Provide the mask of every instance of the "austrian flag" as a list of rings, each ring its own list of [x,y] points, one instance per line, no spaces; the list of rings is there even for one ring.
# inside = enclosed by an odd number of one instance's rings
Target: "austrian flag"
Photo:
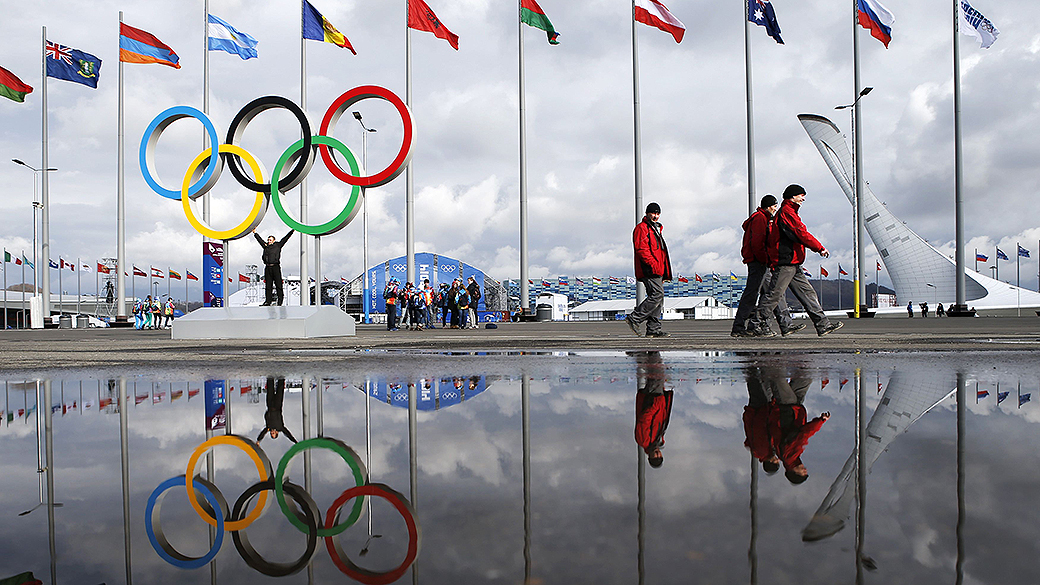
[[[664,4],[656,0],[634,0],[634,17],[636,21],[658,28],[671,34],[677,43],[681,42],[685,29],[684,24],[670,13]]]

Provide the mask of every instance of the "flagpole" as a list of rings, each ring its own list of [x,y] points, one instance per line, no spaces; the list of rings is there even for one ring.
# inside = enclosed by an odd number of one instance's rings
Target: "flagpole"
[[[300,233],[300,283],[301,306],[310,306],[309,280],[307,256],[308,248],[307,235]],[[306,60],[306,40],[303,35],[301,19],[301,107],[306,113],[307,103]],[[316,286],[319,292],[316,296],[316,304],[321,304],[320,293],[320,238],[316,236],[314,240],[315,256],[314,254]],[[300,213],[301,223],[306,224],[308,219],[307,182],[305,178],[300,185]]]
[[[3,274],[4,292],[4,314],[3,318],[4,324],[4,330],[6,331],[8,327],[8,316],[7,293],[7,270],[6,249],[4,249],[5,255],[4,263],[3,268],[4,276]]]
[[[999,252],[999,247],[995,246],[994,262],[995,270],[994,275],[995,279],[999,281],[999,255],[995,252]]]
[[[57,308],[59,315],[62,313],[62,304],[63,284],[62,286],[64,262],[63,260],[59,255],[59,281],[58,302],[58,306]],[[47,316],[49,318],[49,312],[44,318],[46,323]]]
[[[413,280],[414,264],[414,224],[413,217],[414,195],[414,180],[411,160],[406,168],[406,281]],[[411,111],[412,105],[412,73],[410,31],[408,27],[409,7],[407,0],[405,0],[406,10],[405,18],[406,22],[406,104]]]
[[[82,268],[81,259],[77,256],[77,266],[75,267],[77,275],[77,299],[76,308],[77,315],[81,314],[80,313],[81,293],[81,276]]]
[[[853,12],[854,86],[853,121],[854,144],[855,206],[856,224],[855,228],[854,249],[856,268],[854,275],[855,286],[854,291],[854,309],[853,314],[855,318],[861,318],[861,308],[865,295],[865,261],[862,248],[864,240],[863,207],[862,152],[861,121],[859,100],[861,89],[858,20],[858,0],[853,0],[852,4]]]
[[[527,212],[528,214],[526,148],[526,120],[525,87],[524,38],[524,23],[520,17],[518,11],[519,79],[518,91],[519,95],[519,153],[520,177],[519,182],[520,192],[520,307],[524,314],[529,309],[528,256]]]
[[[636,4],[633,0],[631,17],[632,21],[632,64],[633,88],[634,170],[635,216],[636,223],[640,221],[643,215],[642,192],[642,185],[640,125],[639,92],[637,30],[637,22],[635,16]],[[637,307],[645,298],[646,294],[643,284],[637,280],[636,287],[636,301]]]
[[[842,308],[841,297],[841,270],[839,264],[838,276],[837,274],[838,296],[838,308],[839,312]]]
[[[24,250],[22,250],[22,256],[23,262],[21,263],[22,269],[22,273],[21,277],[22,282],[21,291],[22,292],[21,297],[22,327],[24,330],[26,321],[25,308],[25,291],[24,287],[25,279],[25,273]],[[33,286],[35,295],[35,277]]]
[[[42,35],[43,60],[42,69],[43,76],[42,89],[42,167],[43,171],[42,175],[41,198],[42,208],[41,231],[41,249],[43,258],[49,263],[49,173],[45,170],[49,168],[48,159],[48,127],[46,41],[46,26],[42,26]],[[50,315],[50,281],[49,270],[43,270],[42,275],[42,316],[45,321]]]
[[[963,223],[964,225],[962,186],[963,182],[963,158],[961,120],[960,57],[959,28],[959,0],[953,0],[953,17],[954,107],[955,111],[954,122],[955,156],[955,230],[956,250],[955,254],[956,272],[956,304],[952,311],[947,312],[953,316],[971,316],[966,304],[965,285],[964,242]]]
[[[1017,310],[1018,316],[1021,316],[1021,303],[1020,296],[1021,298],[1020,277],[1020,263],[1021,253],[1019,252],[1020,246],[1016,240],[1016,281],[1017,303],[1018,305]]]
[[[745,0],[744,22],[745,26],[745,50],[746,84],[747,135],[748,187],[748,215],[750,216],[756,209],[756,178],[754,142],[753,93],[751,58],[750,22],[749,18],[750,10],[750,0]]]
[[[120,58],[118,66],[118,101],[117,136],[117,270],[118,298],[116,316],[116,322],[122,324],[128,323],[125,299],[125,284],[123,275],[125,266],[125,225],[126,221],[125,208],[124,159],[124,100],[123,77],[123,63]],[[123,20],[123,12],[119,11],[120,33]]]
[[[185,308],[184,313],[187,314],[188,312],[188,280],[187,275],[189,271],[185,270],[184,281],[185,279],[185,295],[184,302]]]

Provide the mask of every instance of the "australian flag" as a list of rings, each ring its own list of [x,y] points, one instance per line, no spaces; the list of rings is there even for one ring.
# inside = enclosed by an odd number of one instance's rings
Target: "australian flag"
[[[60,45],[47,41],[45,50],[46,72],[47,76],[83,84],[96,89],[101,67],[101,60],[95,56],[73,48]]]
[[[748,0],[748,20],[753,23],[765,27],[768,35],[774,39],[779,44],[784,44],[781,35],[781,30],[776,19],[774,10],[769,0]]]

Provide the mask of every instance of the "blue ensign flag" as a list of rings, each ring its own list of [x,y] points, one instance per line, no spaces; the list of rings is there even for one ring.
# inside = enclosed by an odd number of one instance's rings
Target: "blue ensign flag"
[[[1008,256],[1002,251],[998,248],[996,248],[996,256],[998,259],[1009,260]]]
[[[748,20],[753,23],[765,27],[767,34],[780,44],[784,44],[781,35],[781,30],[776,19],[775,12],[769,0],[748,0]]]
[[[47,41],[45,52],[46,76],[82,84],[96,89],[100,73],[101,60],[95,56],[76,49]]]
[[[1028,258],[1030,257],[1030,254],[1028,250],[1024,248],[1020,245],[1018,245],[1018,256]]]

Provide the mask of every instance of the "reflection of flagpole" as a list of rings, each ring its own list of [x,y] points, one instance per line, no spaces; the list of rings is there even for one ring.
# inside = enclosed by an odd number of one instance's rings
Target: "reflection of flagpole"
[[[80,312],[81,294],[81,278],[82,266],[81,259],[77,256],[77,262],[75,268],[77,275],[77,299],[76,308],[77,316]]]
[[[751,24],[749,18],[751,0],[745,0],[744,12],[745,36],[746,95],[747,123],[748,198],[748,215],[752,214],[756,210],[755,201],[756,188],[755,169],[753,103],[750,28]]]
[[[408,418],[409,456],[410,499],[414,510],[418,513],[417,496],[418,483],[417,478],[417,389],[415,385],[408,385],[408,405],[409,409]],[[418,584],[418,562],[412,563],[412,579],[413,585]]]
[[[127,383],[125,378],[121,377],[118,381],[117,389],[118,393],[117,402],[119,410],[121,448],[121,469],[124,542],[124,552],[126,564],[126,585],[132,585],[132,578],[130,566],[131,555],[131,533],[130,526],[131,522],[129,477],[128,416],[126,396],[127,392]],[[212,482],[212,474],[208,477]]]
[[[524,583],[531,583],[531,495],[530,491],[531,481],[530,430],[530,378],[525,372],[522,376],[521,396],[522,418],[522,444],[523,454],[522,467],[523,471],[524,525]]]
[[[642,192],[641,175],[642,177],[641,164],[640,116],[639,103],[639,90],[637,32],[637,22],[635,16],[635,0],[632,1],[632,56],[634,131],[634,182],[635,204],[635,221],[640,222],[643,215]],[[636,305],[642,302],[646,297],[645,289],[642,283],[637,281],[636,286]]]
[[[750,477],[750,496],[751,536],[749,545],[748,554],[750,569],[750,581],[751,585],[756,585],[758,581],[757,578],[758,560],[757,553],[757,540],[758,524],[757,520],[758,512],[758,470],[757,461],[755,455],[751,454],[750,460],[751,464]]]
[[[866,511],[866,446],[864,440],[866,433],[865,403],[866,395],[862,369],[857,367],[855,373],[855,384],[856,388],[855,401],[856,423],[855,439],[856,447],[857,503],[856,542],[856,562],[857,584],[863,583],[863,554]]]
[[[966,492],[965,481],[966,413],[965,398],[965,375],[958,371],[956,396],[957,448],[956,454],[957,464],[957,513],[956,536],[957,555],[956,562],[956,583],[960,585],[963,581],[963,569],[965,557],[964,536],[964,529],[966,518],[965,496]]]
[[[519,37],[519,74],[518,78],[519,108],[519,118],[520,132],[519,136],[520,192],[520,244],[520,307],[523,313],[527,313],[529,308],[528,260],[527,225],[527,179],[526,156],[526,120],[525,87],[524,42],[524,23],[522,18],[518,18]]]
[[[644,559],[645,545],[645,459],[642,448],[637,445],[637,458],[638,462],[637,471],[637,557],[637,567],[638,581],[639,585],[643,585],[645,576],[645,563]]]

